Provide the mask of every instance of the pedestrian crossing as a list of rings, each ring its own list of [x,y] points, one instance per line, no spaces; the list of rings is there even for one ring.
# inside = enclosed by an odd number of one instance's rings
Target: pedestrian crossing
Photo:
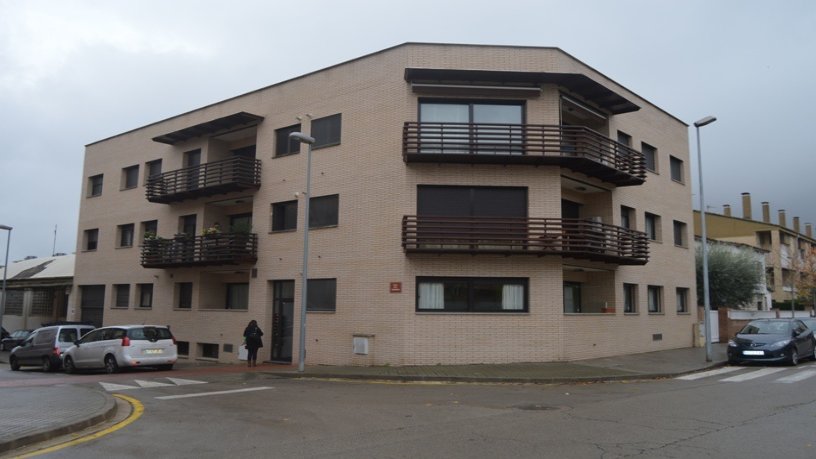
[[[812,366],[788,367],[767,367],[761,368],[753,367],[731,366],[727,366],[711,370],[680,376],[673,379],[685,381],[711,380],[723,383],[738,383],[756,380],[782,384],[791,384],[806,381],[812,378],[816,377],[816,367]]]
[[[98,382],[107,392],[116,392],[124,390],[132,390],[145,388],[168,387],[203,384],[208,383],[205,381],[201,381],[177,378],[169,378],[160,378],[170,382],[163,382],[156,380],[143,380],[137,379],[133,381],[136,385],[130,385],[105,382]]]

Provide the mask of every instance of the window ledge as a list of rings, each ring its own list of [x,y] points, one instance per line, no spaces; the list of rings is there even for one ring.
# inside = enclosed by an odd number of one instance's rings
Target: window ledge
[[[268,234],[291,233],[293,233],[297,232],[297,229],[295,227],[294,229],[276,230],[269,231]]]
[[[565,316],[575,317],[580,316],[605,316],[614,317],[617,315],[614,313],[610,313],[595,312],[591,313],[564,313]]]
[[[116,250],[123,249],[131,249],[135,246],[130,245],[132,246],[123,246],[115,247]]]
[[[651,316],[665,316],[665,313],[663,312],[649,312],[648,315]]]
[[[637,312],[625,312],[624,315],[627,316],[638,316],[641,315]]]
[[[415,315],[427,315],[431,316],[436,315],[451,315],[458,316],[462,315],[481,316],[494,316],[498,315],[509,316],[530,315],[529,311],[511,312],[507,311],[487,312],[479,312],[457,311],[443,311],[439,312],[423,311],[415,311]]]
[[[204,312],[247,312],[248,310],[249,309],[221,308],[200,308],[197,310]]]
[[[337,142],[335,143],[328,144],[317,146],[313,146],[312,149],[313,151],[316,150],[327,148],[335,146],[341,145],[341,142]]]
[[[688,316],[692,315],[691,314],[690,312],[677,312],[677,315]]]
[[[336,312],[337,311],[325,310],[307,310],[307,314],[335,314]]]
[[[124,191],[131,190],[138,188],[138,185],[136,185],[136,186],[124,188],[120,188],[119,192],[120,191]]]
[[[300,153],[298,152],[292,152],[294,153],[278,154],[277,154],[271,157],[273,159],[288,157],[297,155]]]
[[[110,309],[115,310],[128,310],[129,308],[130,307],[113,306],[111,306]]]
[[[150,307],[146,307],[138,306],[133,309],[135,310],[143,310],[147,311],[152,310],[152,306]]]
[[[326,229],[335,228],[339,227],[339,223],[338,225],[331,225],[316,227],[310,227],[309,229],[310,231]]]
[[[193,309],[191,308],[183,308],[175,307],[174,306],[173,311],[190,311]]]
[[[673,182],[681,185],[685,186],[685,182],[680,180],[674,179],[672,179]]]

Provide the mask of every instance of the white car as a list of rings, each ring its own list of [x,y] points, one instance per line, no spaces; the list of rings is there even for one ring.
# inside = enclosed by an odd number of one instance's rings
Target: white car
[[[104,368],[107,373],[115,373],[122,367],[156,367],[161,370],[171,370],[177,359],[177,348],[175,340],[168,327],[155,325],[127,325],[123,326],[110,326],[96,329],[85,335],[63,354],[62,359],[66,373],[73,373],[79,369],[89,369]]]

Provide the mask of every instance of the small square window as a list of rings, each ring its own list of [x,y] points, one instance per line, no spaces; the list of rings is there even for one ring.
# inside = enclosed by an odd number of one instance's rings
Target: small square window
[[[645,213],[645,231],[649,239],[653,241],[660,241],[660,217],[657,215],[649,213]]]
[[[657,149],[649,144],[642,143],[642,152],[644,156],[646,169],[652,172],[657,172],[657,165],[658,167],[657,158]]]
[[[315,197],[310,200],[309,219],[309,228],[316,228],[334,226],[338,226],[338,215],[339,195],[331,195],[327,196]]]
[[[670,158],[671,179],[680,183],[684,183],[684,175],[683,173],[684,165],[683,161],[672,156]]]
[[[185,341],[178,341],[176,342],[177,348],[177,353],[179,356],[183,356],[188,357],[189,355],[189,342]]]
[[[85,230],[84,235],[84,247],[86,251],[93,251],[97,250],[98,245],[99,233],[99,229],[92,229],[88,230]]]
[[[649,285],[647,290],[648,300],[648,313],[663,313],[662,300],[662,286],[657,286]]]
[[[301,131],[301,125],[299,124],[293,125],[275,130],[276,142],[275,156],[278,157],[298,154],[300,150],[300,142],[289,138],[289,134]]]
[[[313,147],[314,149],[331,146],[340,144],[341,140],[341,113],[313,120],[311,124],[311,135],[315,140]]]
[[[309,279],[307,285],[308,294],[307,295],[307,311],[336,311],[336,279]]]
[[[130,299],[130,284],[115,284],[114,287],[115,296],[114,307],[119,308],[128,308]]]
[[[625,146],[630,147],[631,147],[632,137],[628,134],[621,131],[617,131],[617,142]]]
[[[138,180],[139,166],[135,165],[123,169],[122,176],[122,189],[130,189],[135,188],[138,184]]]
[[[272,231],[284,231],[295,230],[297,227],[297,212],[298,202],[294,200],[285,202],[273,203],[272,206]]]
[[[119,225],[117,228],[118,236],[118,247],[122,248],[127,247],[132,247],[134,240],[134,224],[127,224],[123,225]]]
[[[624,283],[623,286],[624,292],[624,313],[634,314],[638,312],[637,305],[638,300],[637,295],[638,286],[636,284],[632,284]]]
[[[688,313],[689,311],[688,306],[688,302],[689,288],[676,288],[676,299],[677,303],[676,307],[678,313]]]
[[[93,176],[88,179],[88,196],[91,197],[101,196],[103,187],[103,174]]]
[[[687,226],[685,223],[677,221],[673,221],[674,245],[682,247],[687,247]]]
[[[248,309],[249,283],[228,283],[226,286],[226,301],[225,305],[226,309],[235,309],[244,310]]]
[[[141,308],[152,308],[153,292],[153,284],[138,284],[139,300],[138,306]]]

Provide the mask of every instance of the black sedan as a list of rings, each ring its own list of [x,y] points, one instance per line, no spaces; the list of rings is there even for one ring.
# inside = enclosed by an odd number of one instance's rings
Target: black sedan
[[[811,358],[816,360],[816,338],[813,331],[808,328],[800,319],[757,319],[748,323],[733,339],[729,340],[727,350],[728,360],[731,364],[750,361],[765,362],[785,362],[792,365],[797,365],[802,358]]]
[[[32,332],[34,330],[21,329],[13,332],[7,337],[3,338],[0,342],[0,351],[10,350],[22,343]]]

